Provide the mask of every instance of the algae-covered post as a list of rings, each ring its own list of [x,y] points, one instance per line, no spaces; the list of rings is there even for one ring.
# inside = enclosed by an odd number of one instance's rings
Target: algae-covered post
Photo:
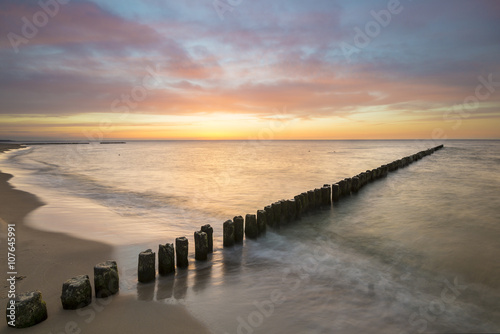
[[[302,195],[295,195],[294,198],[296,207],[295,212],[296,212],[295,217],[296,220],[300,219],[302,215],[303,207],[303,202]]]
[[[201,226],[201,231],[206,233],[207,234],[208,246],[208,253],[213,253],[213,228],[208,224]]]
[[[322,206],[327,207],[331,205],[332,201],[332,190],[330,185],[329,184],[325,184],[321,189],[321,196]]]
[[[196,231],[195,233],[194,231],[195,249],[195,259],[200,261],[204,261],[207,260],[208,252],[208,241],[207,234],[204,232],[200,231]]]
[[[274,220],[274,228],[278,229],[281,225],[281,202],[275,202],[274,204],[273,202],[271,206],[273,210]]]
[[[257,221],[256,216],[255,214],[246,214],[245,221],[245,234],[246,238],[251,239],[255,239],[258,237],[259,233]]]
[[[235,243],[241,243],[243,242],[244,234],[244,218],[241,216],[236,216],[233,218],[234,226],[234,239]]]
[[[321,207],[321,189],[317,188],[313,190],[314,196],[314,208],[316,209],[320,209]]]
[[[267,218],[267,214],[265,210],[258,210],[257,213],[257,221],[258,231],[260,235],[262,235],[266,233]]]
[[[109,260],[104,262],[99,263],[94,266],[94,286],[95,294],[96,298],[107,298],[107,297],[117,293],[119,290],[119,277],[117,265],[116,261]]]
[[[88,275],[80,275],[67,280],[63,284],[61,298],[63,309],[72,310],[82,308],[90,304],[92,300],[92,290],[90,282]]]
[[[171,243],[167,243],[164,245],[159,244],[158,257],[158,270],[160,275],[167,275],[175,272],[175,260],[174,245]]]
[[[144,251],[139,254],[138,261],[138,282],[145,283],[150,282],[154,280],[156,275],[155,262],[155,253],[151,249],[147,249],[149,250]]]
[[[271,205],[269,205],[265,207],[264,210],[266,214],[266,224],[271,228],[275,227],[274,226],[274,214],[273,209]]]
[[[227,221],[223,223],[223,246],[225,247],[229,247],[234,246],[235,242],[234,233],[235,231],[234,226],[234,222],[230,220],[227,220]]]
[[[296,220],[297,212],[297,207],[296,200],[294,199],[290,199],[289,201],[288,199],[289,211],[289,220],[292,221]]]
[[[183,268],[188,267],[189,263],[188,259],[188,255],[189,243],[187,238],[185,237],[179,237],[174,241],[176,241],[175,248],[176,253],[177,267],[179,268]]]
[[[332,196],[333,202],[335,202],[339,201],[340,197],[340,193],[341,193],[340,189],[340,185],[338,184],[333,184],[332,187]],[[341,181],[339,182],[343,182],[344,188],[346,184],[345,181]]]
[[[6,313],[8,326],[18,328],[24,328],[33,326],[47,319],[47,309],[45,301],[43,301],[41,291],[30,291],[23,293],[17,294],[13,300],[13,303],[7,303]]]

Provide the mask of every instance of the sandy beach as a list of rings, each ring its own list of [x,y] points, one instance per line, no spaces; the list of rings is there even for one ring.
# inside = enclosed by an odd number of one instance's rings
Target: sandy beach
[[[155,333],[159,332],[180,333],[211,333],[204,325],[192,317],[183,306],[171,305],[136,300],[135,296],[116,295],[108,300],[93,300],[92,304],[78,311],[63,310],[60,300],[61,289],[64,281],[76,275],[88,274],[93,285],[93,265],[112,258],[112,247],[104,244],[75,238],[64,234],[39,231],[23,225],[24,218],[31,212],[44,204],[35,195],[13,188],[8,182],[13,176],[0,172],[0,214],[2,249],[0,253],[0,263],[5,264],[4,277],[7,271],[7,252],[5,244],[7,224],[16,224],[16,258],[17,274],[16,291],[21,292],[33,290],[40,290],[47,304],[48,319],[38,325],[25,329],[24,333]],[[5,310],[7,299],[7,286],[4,282],[0,287],[0,309]],[[0,328],[0,333],[14,333],[16,329],[9,328],[4,320]],[[20,146],[0,144],[0,152]]]

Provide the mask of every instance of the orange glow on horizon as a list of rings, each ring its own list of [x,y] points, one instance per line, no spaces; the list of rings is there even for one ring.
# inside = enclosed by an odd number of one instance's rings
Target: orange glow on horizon
[[[84,114],[72,116],[40,119],[28,117],[0,116],[0,129],[4,139],[37,140],[102,140],[106,139],[155,140],[298,140],[385,139],[432,139],[436,136],[443,138],[470,138],[474,139],[489,138],[500,138],[500,119],[495,117],[483,119],[465,119],[457,126],[458,122],[445,122],[441,120],[409,120],[392,118],[384,121],[382,117],[378,120],[360,120],[331,117],[303,119],[280,115],[262,118],[251,115],[227,114],[216,114],[181,116],[151,115],[133,115],[124,120],[115,115],[99,114]],[[19,138],[19,133],[30,133],[29,137]]]

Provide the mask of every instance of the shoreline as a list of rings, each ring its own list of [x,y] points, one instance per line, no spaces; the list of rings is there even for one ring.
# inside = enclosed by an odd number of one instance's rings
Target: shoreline
[[[64,281],[77,275],[88,274],[93,286],[93,268],[96,263],[111,259],[113,247],[102,243],[77,238],[64,234],[37,230],[25,225],[24,220],[29,213],[44,205],[35,195],[16,189],[8,182],[14,176],[0,172],[0,239],[6,240],[7,224],[16,224],[16,269],[17,273],[16,288],[17,293],[33,290],[40,290],[44,301],[47,303],[48,319],[37,325],[24,329],[25,333],[52,333],[66,332],[69,325],[74,330],[80,329],[82,333],[149,332],[158,332],[169,327],[173,332],[192,333],[210,333],[206,326],[192,316],[183,306],[141,301],[130,295],[114,295],[110,300],[93,298],[92,304],[77,311],[63,310],[60,300],[61,289]],[[6,310],[8,288],[5,283],[0,285],[0,310]],[[6,150],[20,148],[20,145],[0,144],[0,154]],[[5,320],[0,327],[0,333],[11,333],[16,330],[8,327]],[[7,264],[7,250],[3,246],[0,255],[0,262]],[[7,278],[7,265],[5,265],[3,276]]]

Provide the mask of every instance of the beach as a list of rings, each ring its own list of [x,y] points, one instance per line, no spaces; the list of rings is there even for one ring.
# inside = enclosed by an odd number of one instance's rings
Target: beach
[[[131,333],[148,332],[153,333],[168,330],[173,333],[209,333],[208,329],[201,323],[192,317],[183,306],[146,302],[138,300],[132,296],[116,295],[107,300],[93,300],[92,304],[79,311],[63,310],[60,299],[61,290],[63,282],[72,277],[83,274],[89,275],[93,285],[93,268],[95,264],[112,258],[112,247],[104,244],[76,238],[65,234],[40,231],[25,226],[23,222],[27,215],[44,204],[35,195],[13,188],[9,183],[12,175],[0,173],[0,217],[2,246],[6,238],[7,224],[15,224],[16,232],[16,259],[17,273],[16,292],[23,292],[33,290],[40,290],[47,305],[48,319],[38,325],[25,329],[24,333],[78,333],[80,328],[81,333]],[[5,311],[8,290],[5,282],[1,287],[1,309]],[[0,333],[13,333],[16,329],[8,328],[5,320],[0,327]],[[7,264],[7,251],[4,245],[0,254],[0,262]],[[5,144],[0,146],[0,152],[10,148],[19,147]],[[8,269],[5,264],[4,277]]]

